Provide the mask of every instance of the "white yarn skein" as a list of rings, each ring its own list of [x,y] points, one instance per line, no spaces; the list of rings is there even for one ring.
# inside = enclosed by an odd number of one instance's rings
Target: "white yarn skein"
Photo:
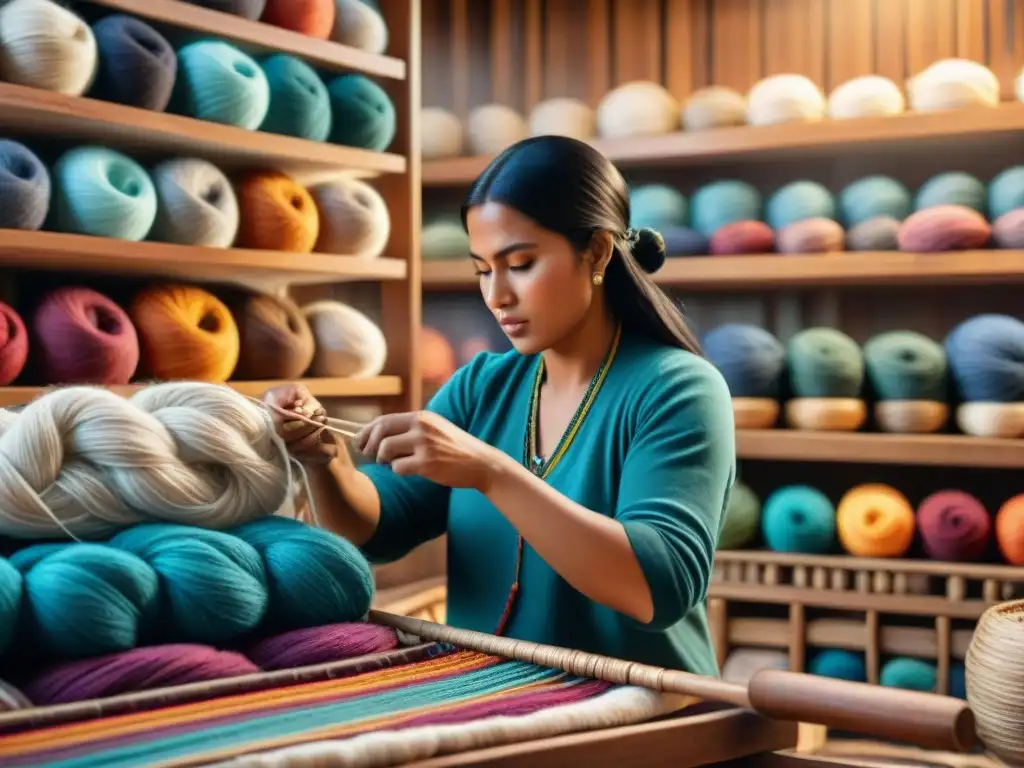
[[[936,62],[908,80],[907,88],[910,105],[913,110],[926,112],[948,110],[978,106],[997,107],[1000,102],[1000,86],[998,78],[991,69],[975,61],[961,58],[948,58]]]
[[[322,253],[351,255],[366,259],[376,258],[380,256],[388,242],[391,230],[390,215],[386,202],[377,190],[362,180],[351,178],[341,178],[312,186],[308,189],[318,209],[320,222],[316,251]]]
[[[745,125],[746,119],[747,102],[745,96],[734,89],[723,86],[710,86],[694,92],[685,102],[682,112],[682,121],[684,129],[688,131],[710,130],[714,128]]]
[[[665,87],[653,81],[631,81],[614,88],[603,97],[597,108],[596,117],[598,133],[603,138],[622,138],[661,135],[676,131],[680,126],[681,112],[679,103]]]
[[[529,132],[531,136],[552,135],[563,136],[583,141],[588,141],[594,138],[597,132],[595,112],[589,105],[575,98],[560,97],[546,100],[536,105],[531,112],[529,118]]]
[[[313,332],[316,344],[314,357],[309,369],[309,377],[334,377],[367,378],[379,375],[383,370],[387,360],[387,343],[382,331],[369,317],[353,307],[334,300],[321,300],[305,306],[301,309]]]
[[[73,96],[81,96],[90,88],[97,73],[99,61],[97,44],[91,28],[74,13],[49,0],[11,0],[0,7],[0,80]]]
[[[822,121],[826,113],[826,100],[823,92],[814,82],[805,76],[794,74],[781,74],[764,78],[753,86],[747,95],[747,122],[751,125],[762,126],[798,122]]]
[[[231,247],[236,237],[240,218],[237,197],[230,181],[222,171],[210,162],[196,158],[180,158],[166,161],[156,166],[151,173],[159,201],[152,239],[179,244],[223,248]]]
[[[292,479],[289,456],[266,410],[225,385],[177,382],[148,386],[127,399],[99,387],[69,387],[53,390],[30,403],[18,414],[0,409],[0,533],[24,540],[66,536],[77,539],[100,538],[137,523],[162,520],[211,529],[224,529],[285,510],[290,502]]]
[[[389,39],[388,28],[380,12],[361,0],[335,0],[335,18],[330,40],[374,54],[385,54]]]
[[[466,124],[468,141],[471,153],[475,155],[493,155],[528,137],[528,125],[522,115],[510,107],[500,104],[486,104],[473,109],[469,115]]]
[[[420,119],[421,149],[422,159],[427,160],[460,156],[464,150],[465,137],[462,124],[458,117],[450,111],[436,107],[429,107],[421,110]]]
[[[828,116],[833,119],[853,119],[874,116],[890,116],[904,113],[906,106],[906,100],[898,85],[890,79],[879,75],[867,75],[853,78],[836,87],[828,97]]]

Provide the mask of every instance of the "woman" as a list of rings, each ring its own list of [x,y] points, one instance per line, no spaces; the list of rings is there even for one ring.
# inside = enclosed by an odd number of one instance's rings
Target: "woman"
[[[653,230],[629,230],[629,190],[615,166],[585,143],[547,135],[522,141],[496,157],[471,188],[462,213],[483,298],[515,348],[508,353],[481,353],[456,372],[423,412],[383,415],[358,434],[354,446],[376,462],[359,470],[317,429],[285,418],[279,428],[296,456],[308,463],[320,522],[355,541],[373,562],[389,562],[443,533],[448,533],[448,622],[456,626],[707,674],[718,674],[704,604],[716,545],[736,466],[730,394],[720,374],[703,357],[678,308],[646,277],[665,261],[663,240]],[[324,411],[302,386],[286,386],[267,393],[268,401],[321,417]]]

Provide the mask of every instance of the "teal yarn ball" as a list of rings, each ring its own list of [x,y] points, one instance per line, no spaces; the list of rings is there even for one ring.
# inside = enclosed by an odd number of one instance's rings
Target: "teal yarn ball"
[[[260,62],[268,83],[270,94],[269,108],[259,129],[265,132],[292,136],[318,142],[326,141],[330,133],[332,120],[331,103],[326,85],[314,69],[296,57],[286,54],[275,54]]]
[[[695,191],[690,202],[691,226],[706,238],[710,238],[719,229],[729,224],[741,221],[760,220],[762,212],[762,197],[759,191],[749,184],[741,181],[731,180],[723,180],[706,184]]]
[[[660,232],[666,229],[688,225],[688,211],[686,197],[675,188],[661,184],[650,184],[636,187],[630,193],[630,226],[636,228],[647,227]]]
[[[725,513],[718,545],[718,549],[741,549],[753,543],[757,536],[760,525],[761,502],[759,498],[749,486],[738,481],[733,486]]]
[[[936,688],[937,678],[936,664],[918,659],[901,657],[892,659],[884,664],[880,672],[879,681],[882,686],[925,692],[934,692]]]
[[[53,227],[62,232],[112,238],[138,242],[144,240],[152,228],[157,212],[157,195],[151,178],[142,166],[124,154],[101,147],[85,146],[68,150],[58,160],[54,169],[54,188]]]
[[[237,537],[223,532],[173,524],[154,523],[137,525],[118,534],[108,542],[111,547],[133,554],[148,564],[159,577],[160,594],[154,617],[158,624],[152,628],[151,636],[162,642],[222,643],[256,630],[268,609],[267,578],[262,558],[253,547]]]
[[[197,119],[229,125],[249,130],[257,130],[264,121],[270,105],[270,87],[266,76],[256,61],[231,44],[214,40],[203,40],[183,46],[178,52],[178,70],[172,102],[172,109]]]
[[[770,495],[763,505],[761,522],[762,534],[766,544],[772,551],[809,554],[825,554],[832,548],[836,534],[835,509],[833,504],[821,491],[805,485],[793,485],[779,489]]]
[[[327,84],[333,116],[329,139],[331,143],[376,151],[384,151],[390,146],[396,134],[397,126],[397,116],[395,106],[383,88],[365,76],[358,74],[346,74],[334,78]]]
[[[993,221],[1011,211],[1024,207],[1024,164],[1005,169],[992,179],[988,187],[988,199],[989,215]]]
[[[861,347],[849,336],[833,328],[821,327],[805,329],[792,337],[787,346],[787,364],[791,389],[796,396],[802,398],[854,398],[860,395],[865,373]]]
[[[7,560],[0,558],[0,656],[8,649],[14,639],[19,621],[23,590],[23,578],[19,570]]]
[[[983,216],[987,216],[987,191],[985,185],[977,178],[964,172],[946,172],[931,177],[919,189],[915,197],[914,206],[917,211],[942,205],[958,205],[973,209]]]
[[[962,663],[950,665],[948,687],[949,695],[956,698],[967,699],[966,688],[966,678],[965,665]]]
[[[809,663],[807,670],[810,674],[853,682],[867,682],[866,664],[862,655],[850,651],[839,649],[827,649],[816,654]]]
[[[271,603],[268,621],[281,630],[304,628],[324,624],[357,621],[365,617],[370,608],[374,593],[374,579],[369,563],[357,548],[341,536],[286,518],[275,516],[256,520],[234,529],[235,534],[252,545],[262,555],[267,571]]]
[[[852,228],[874,218],[886,218],[901,221],[908,217],[912,211],[911,193],[901,182],[883,175],[874,175],[859,179],[845,187],[840,194],[838,203],[842,222],[846,228]]]
[[[863,349],[866,376],[879,400],[919,400],[945,402],[947,397],[947,368],[945,352],[942,345],[922,334],[906,330],[899,330],[879,334],[868,340]]]
[[[813,218],[836,219],[836,201],[829,190],[817,182],[802,180],[785,185],[770,196],[766,204],[766,221],[775,231],[797,222]]]

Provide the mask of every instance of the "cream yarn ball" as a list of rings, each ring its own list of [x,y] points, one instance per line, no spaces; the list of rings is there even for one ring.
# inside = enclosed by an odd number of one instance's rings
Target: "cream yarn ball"
[[[752,677],[759,672],[766,669],[778,669],[785,670],[789,668],[788,652],[772,649],[744,648],[737,648],[730,653],[722,667],[721,675],[723,680],[742,685],[747,685]]]
[[[302,311],[310,325],[316,344],[314,357],[308,372],[309,377],[322,377],[370,378],[378,375],[382,372],[387,360],[387,346],[385,338],[379,327],[366,315],[353,307],[334,300],[323,300],[304,306]]]
[[[704,130],[721,127],[745,125],[746,119],[747,101],[745,96],[734,89],[723,86],[710,86],[696,91],[687,99],[683,107],[682,116],[683,128],[688,131]]]
[[[439,159],[458,156],[462,154],[464,147],[464,132],[462,124],[458,117],[450,111],[436,107],[429,107],[421,110],[420,116],[421,156],[423,160]]]
[[[536,105],[531,112],[529,118],[529,132],[531,136],[552,135],[564,136],[587,142],[596,136],[596,115],[589,105],[577,99],[565,97],[547,99]]]
[[[473,109],[468,116],[467,123],[468,142],[471,154],[478,155],[493,155],[520,141],[528,136],[528,124],[520,113],[510,107],[500,104],[486,104]]]
[[[320,222],[318,238],[314,250],[323,253],[355,256],[366,259],[379,257],[387,244],[391,230],[390,213],[382,196],[374,187],[362,180],[353,178],[340,178],[311,186],[309,191],[318,209]]]
[[[389,39],[388,29],[382,15],[378,10],[362,0],[335,0],[335,17],[330,39],[335,42],[375,54],[385,54]]]
[[[754,85],[747,95],[747,120],[750,125],[763,126],[799,122],[821,121],[826,113],[826,100],[823,92],[813,81],[803,75],[791,74],[780,74],[763,79]]]
[[[99,61],[97,44],[91,28],[77,15],[50,0],[12,0],[0,6],[0,80],[12,83],[73,96],[81,96],[90,88],[96,75]]]
[[[469,252],[469,240],[468,236],[459,219],[446,217],[431,222],[421,229],[421,255],[424,260],[444,260],[466,258]]]
[[[633,81],[621,85],[607,93],[597,107],[597,122],[598,134],[603,138],[622,138],[661,135],[677,131],[680,126],[680,105],[670,92],[660,84],[650,81]]]
[[[913,110],[925,112],[949,110],[976,106],[997,107],[1000,100],[1000,83],[993,71],[980,63],[962,58],[948,58],[936,62],[910,79],[907,86],[910,105]]]
[[[220,169],[206,160],[195,158],[177,158],[158,164],[152,171],[151,175],[158,199],[157,212],[151,239],[164,242],[226,249],[233,244],[239,227],[240,216],[237,197],[230,181]]]
[[[869,75],[850,79],[835,88],[830,95],[828,101],[828,116],[833,119],[851,119],[875,116],[889,116],[904,113],[906,106],[906,101],[903,93],[897,84],[889,78],[876,75]]]

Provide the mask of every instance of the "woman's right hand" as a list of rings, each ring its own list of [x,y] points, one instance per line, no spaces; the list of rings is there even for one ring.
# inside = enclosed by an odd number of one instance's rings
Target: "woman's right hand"
[[[277,433],[284,441],[290,453],[297,459],[305,463],[327,463],[340,454],[340,447],[329,430],[298,419],[292,419],[275,409],[271,409],[273,420]],[[272,388],[265,393],[263,398],[264,402],[283,410],[296,413],[322,425],[326,423],[326,411],[304,385],[292,383]]]

